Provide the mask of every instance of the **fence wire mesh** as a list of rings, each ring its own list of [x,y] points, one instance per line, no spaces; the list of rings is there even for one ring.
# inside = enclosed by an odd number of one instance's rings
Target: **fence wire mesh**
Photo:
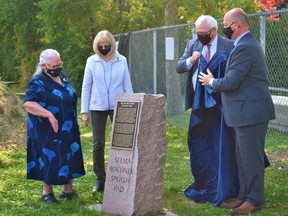
[[[196,35],[193,34],[194,28],[194,23],[150,29],[118,35],[114,36],[118,42],[118,48],[119,52],[126,56],[128,61],[134,92],[141,92],[155,94],[164,94],[167,98],[167,111],[171,106],[177,106],[183,113],[184,87],[184,82],[185,76],[176,74],[176,62],[182,55],[188,41]],[[288,54],[287,50],[288,16],[288,9],[283,9],[280,11],[266,12],[248,15],[250,30],[260,43],[265,53],[268,72],[269,86],[276,110],[276,119],[269,123],[268,139],[273,133],[273,137],[277,137],[277,142],[288,145],[288,77]],[[218,18],[218,33],[222,36],[223,24],[223,20]],[[169,110],[173,110],[167,114],[181,114],[173,109]],[[166,38],[173,38],[172,42]],[[179,85],[173,85],[173,83],[179,83]]]

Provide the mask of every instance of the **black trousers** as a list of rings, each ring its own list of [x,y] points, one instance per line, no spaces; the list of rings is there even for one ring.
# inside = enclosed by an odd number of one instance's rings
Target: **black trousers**
[[[97,178],[101,183],[105,183],[106,174],[105,169],[104,151],[105,149],[105,137],[106,125],[108,116],[109,116],[112,123],[113,118],[113,110],[109,110],[107,111],[91,111],[91,115],[93,131],[93,166],[94,172],[97,177]]]

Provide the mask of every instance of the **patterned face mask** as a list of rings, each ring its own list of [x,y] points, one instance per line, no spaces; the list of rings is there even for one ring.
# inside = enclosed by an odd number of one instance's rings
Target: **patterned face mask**
[[[58,77],[60,74],[62,70],[62,67],[58,67],[60,68],[52,69],[47,69],[47,73],[51,75],[53,77]]]

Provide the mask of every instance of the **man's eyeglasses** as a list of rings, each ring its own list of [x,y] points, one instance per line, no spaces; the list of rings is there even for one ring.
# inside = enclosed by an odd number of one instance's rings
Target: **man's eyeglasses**
[[[201,35],[207,35],[211,33],[213,29],[214,28],[210,29],[209,31],[205,32],[198,32],[195,30],[194,29],[194,34],[198,35],[196,36]]]
[[[63,62],[62,62],[58,65],[53,65],[46,63],[46,65],[47,65],[53,68],[53,69],[62,68],[63,64]]]
[[[226,27],[224,24],[224,28],[228,28],[232,26],[234,22],[233,22],[229,25],[231,26]]]

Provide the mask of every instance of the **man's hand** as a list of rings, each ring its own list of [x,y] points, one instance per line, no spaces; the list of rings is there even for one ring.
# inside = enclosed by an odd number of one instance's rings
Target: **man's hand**
[[[192,55],[189,59],[192,64],[195,64],[200,57],[201,55],[202,54],[198,51],[194,51]]]
[[[214,79],[213,75],[209,69],[207,67],[207,73],[209,74],[206,74],[202,72],[200,72],[199,77],[198,75],[199,80],[202,84],[203,85],[209,86],[207,85],[211,84],[209,83],[211,79]]]

